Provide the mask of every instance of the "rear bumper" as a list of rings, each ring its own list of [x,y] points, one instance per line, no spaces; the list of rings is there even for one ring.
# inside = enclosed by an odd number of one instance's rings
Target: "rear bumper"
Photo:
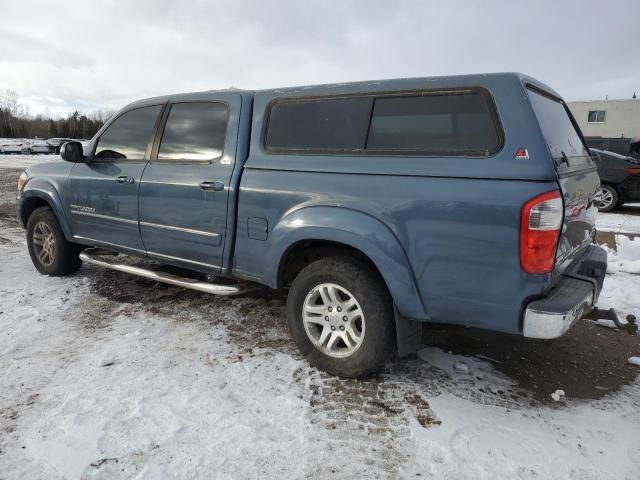
[[[579,319],[589,312],[596,304],[603,284],[607,266],[606,259],[606,253],[602,248],[592,245],[587,250],[583,256],[563,277],[544,298],[538,299],[529,303],[525,310],[523,320],[523,335],[530,338],[549,339],[560,337]]]

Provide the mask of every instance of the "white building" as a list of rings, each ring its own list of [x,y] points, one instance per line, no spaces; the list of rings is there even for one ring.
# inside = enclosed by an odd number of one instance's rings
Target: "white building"
[[[627,100],[612,100],[568,102],[567,105],[576,119],[585,137],[636,138],[640,137],[640,99],[629,99]]]

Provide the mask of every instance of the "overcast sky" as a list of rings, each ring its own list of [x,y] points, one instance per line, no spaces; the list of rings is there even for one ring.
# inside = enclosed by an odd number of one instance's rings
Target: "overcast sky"
[[[0,89],[16,89],[22,102],[30,106],[31,113],[64,114],[76,108],[88,113],[100,107],[119,108],[131,100],[162,94],[233,87],[248,89],[357,80],[504,71],[523,71],[549,84],[569,100],[630,98],[635,90],[640,96],[640,0],[618,1],[447,1],[333,1],[327,0],[305,1],[140,1],[57,0],[53,1],[3,0],[0,9]]]

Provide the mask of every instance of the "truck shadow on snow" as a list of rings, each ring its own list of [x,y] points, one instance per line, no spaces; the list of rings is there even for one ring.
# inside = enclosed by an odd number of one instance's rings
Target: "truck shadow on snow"
[[[511,335],[446,325],[425,324],[423,331],[423,346],[437,348],[452,355],[451,362],[470,365],[477,361],[488,362],[496,371],[512,380],[513,386],[492,388],[491,383],[477,378],[473,368],[462,367],[453,380],[449,375],[420,358],[396,359],[388,363],[384,371],[367,380],[380,388],[389,381],[411,384],[431,394],[444,389],[483,403],[491,403],[515,408],[535,402],[553,403],[549,395],[557,389],[563,389],[569,399],[599,399],[631,383],[638,373],[637,368],[627,363],[627,359],[638,353],[639,337],[597,326],[587,321],[579,321],[570,334],[554,341],[537,341]],[[286,323],[286,292],[260,288],[238,297],[215,296],[153,282],[148,280],[94,267],[85,266],[79,273],[88,276],[92,293],[119,304],[130,304],[127,308],[143,309],[149,313],[171,317],[178,312],[201,312],[212,324],[223,325],[238,351],[237,362],[252,356],[280,352],[299,357]],[[330,376],[315,372],[326,385],[352,386],[365,385],[357,380],[334,379]],[[438,378],[439,386],[427,380],[429,376]],[[218,315],[229,311],[232,315]]]

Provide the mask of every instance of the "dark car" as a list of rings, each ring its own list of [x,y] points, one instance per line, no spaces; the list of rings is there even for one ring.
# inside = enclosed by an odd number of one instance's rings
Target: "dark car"
[[[617,153],[609,151],[592,148],[590,150],[595,161],[598,167],[598,172],[601,178],[600,199],[600,205],[599,210],[605,212],[613,210],[624,203],[640,201],[640,161],[630,156],[621,155]]]
[[[640,161],[640,138],[630,139],[632,138],[618,138],[596,137],[585,137],[587,144],[590,149],[595,149],[603,151],[612,152],[626,157],[630,156]]]
[[[48,140],[47,139],[47,143],[55,154],[60,154],[60,151],[63,144],[72,141],[72,139],[64,138],[52,138]]]

